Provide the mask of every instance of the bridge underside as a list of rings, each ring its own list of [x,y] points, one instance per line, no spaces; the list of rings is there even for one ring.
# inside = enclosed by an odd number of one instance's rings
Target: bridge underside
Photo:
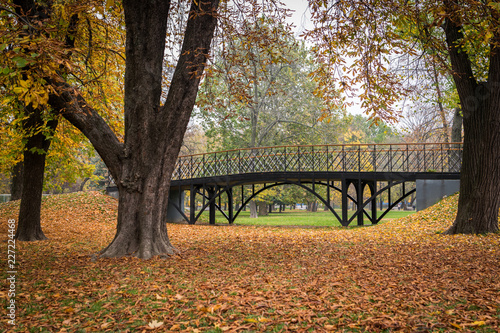
[[[349,226],[355,219],[358,225],[363,225],[365,215],[372,224],[376,224],[392,209],[405,199],[416,191],[414,183],[417,179],[435,179],[444,180],[459,179],[459,173],[417,172],[267,172],[263,173],[248,173],[171,181],[171,195],[169,209],[173,209],[189,223],[194,224],[205,210],[209,209],[209,223],[215,224],[215,214],[218,209],[231,225],[243,209],[257,195],[265,190],[276,186],[290,184],[302,187],[317,197],[333,214],[342,226]],[[340,214],[334,209],[331,203],[331,196],[333,191],[341,192],[341,209]],[[387,194],[388,201],[387,208],[377,217],[377,199],[383,194]],[[190,190],[189,205],[189,216],[184,213],[184,197],[179,193],[186,190]],[[354,214],[348,215],[348,204],[350,200],[356,206]],[[226,195],[227,201],[226,209],[222,210],[221,199],[222,195]],[[201,207],[197,213],[197,196],[201,196],[202,203]],[[398,185],[398,192],[395,199],[391,201],[395,194],[390,191]],[[234,194],[236,188],[241,188],[240,194],[235,198]],[[369,189],[369,197],[364,200],[365,189]],[[349,195],[349,188],[354,188],[354,195]],[[257,190],[254,185],[260,185]],[[179,195],[172,195],[175,191]]]

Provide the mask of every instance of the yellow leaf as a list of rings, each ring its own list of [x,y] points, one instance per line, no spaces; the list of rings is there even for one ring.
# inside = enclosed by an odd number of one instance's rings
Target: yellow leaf
[[[21,87],[17,86],[19,87],[14,87],[13,89],[14,93],[15,93],[19,95],[20,95],[26,92],[27,90],[25,88]]]
[[[472,323],[471,322],[470,326],[484,326],[486,324],[485,321],[476,321]]]
[[[170,329],[171,331],[175,331],[180,329],[180,325],[176,324],[174,324]]]
[[[255,323],[256,323],[260,322],[256,319],[252,318],[247,318],[243,320],[246,322]]]
[[[459,325],[455,323],[451,323],[451,325],[455,327],[456,328],[461,329],[463,328]]]

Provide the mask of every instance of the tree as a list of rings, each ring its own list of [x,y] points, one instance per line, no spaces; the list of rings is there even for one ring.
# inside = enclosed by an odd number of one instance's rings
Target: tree
[[[499,90],[500,74],[500,33],[498,29],[500,16],[500,5],[495,2],[452,1],[448,0],[415,2],[411,1],[361,1],[349,0],[332,3],[323,1],[310,0],[316,28],[309,32],[309,37],[318,41],[318,51],[320,56],[329,60],[336,73],[351,73],[351,80],[344,75],[341,79],[345,91],[354,88],[353,83],[359,83],[364,91],[361,95],[365,108],[375,117],[390,119],[396,115],[393,107],[398,98],[394,92],[405,92],[404,83],[393,65],[404,55],[415,55],[423,49],[442,52],[426,52],[433,55],[433,60],[441,71],[449,70],[454,80],[463,114],[464,138],[460,191],[457,215],[452,227],[446,233],[485,233],[498,231],[498,213],[500,206],[500,98]],[[396,30],[403,25],[412,25],[418,33],[411,38],[404,37]],[[354,57],[353,65],[346,69],[344,55]],[[420,44],[416,48],[415,39]]]
[[[124,87],[125,138],[122,144],[103,118],[78,94],[75,88],[65,82],[51,82],[59,92],[50,96],[49,103],[58,109],[65,109],[63,115],[89,138],[110,171],[118,187],[120,196],[117,232],[111,244],[99,254],[103,257],[135,256],[146,259],[156,255],[168,255],[176,252],[168,238],[165,221],[170,180],[195,101],[199,83],[203,72],[217,20],[216,15],[218,1],[200,2],[192,1],[181,51],[165,102],[161,105],[162,83],[162,69],[170,3],[158,0],[140,1],[124,0],[123,4],[126,30],[126,65]]]
[[[49,114],[60,114],[87,136],[109,169],[120,191],[117,233],[111,244],[101,252],[101,256],[108,257],[132,255],[142,258],[149,258],[155,255],[165,255],[176,253],[168,238],[165,222],[170,179],[195,100],[200,79],[203,72],[217,20],[218,1],[205,2],[191,1],[183,42],[179,58],[167,90],[162,87],[164,55],[167,31],[167,23],[173,21],[170,2],[155,0],[143,2],[127,0],[123,2],[126,29],[125,78],[116,80],[124,85],[124,112],[125,132],[123,138],[113,130],[113,123],[105,113],[99,113],[100,107],[85,90],[77,77],[71,77],[63,70],[54,71],[39,81],[48,93],[47,104],[54,113]],[[71,22],[81,22],[87,11],[80,11],[69,17],[63,15],[58,22],[63,22],[65,27],[52,26],[50,20],[40,20],[38,26],[57,31],[68,29]],[[104,17],[117,6],[113,1],[107,1],[105,10],[100,13],[91,13],[96,17]],[[20,19],[29,22],[29,16],[34,12],[29,10],[19,13]],[[79,33],[83,34],[88,31],[87,41],[91,41],[90,30],[76,25]],[[108,48],[112,48],[120,41],[107,38]],[[101,97],[112,101],[113,95],[104,90]],[[45,4],[26,1],[27,5],[38,8]],[[50,39],[50,34],[42,34],[43,40]],[[67,51],[78,53],[78,49],[70,48]],[[36,59],[32,62],[37,65]]]
[[[211,142],[216,142],[219,146],[212,146],[211,150],[222,149],[245,148],[290,144],[310,144],[310,133],[315,131],[315,127],[325,111],[331,105],[325,96],[318,96],[318,84],[312,75],[320,66],[311,55],[310,49],[294,38],[291,31],[281,22],[275,20],[273,16],[281,13],[264,13],[249,18],[242,27],[216,45],[212,62],[203,81],[197,103],[199,110],[196,114],[201,120],[207,135]],[[332,119],[339,107],[328,111],[332,113]]]
[[[60,114],[62,110],[55,110],[48,104],[49,92],[56,93],[47,81],[64,79],[80,87],[80,94],[94,94],[93,104],[112,104],[113,97],[101,101],[99,91],[105,85],[108,92],[117,87],[114,80],[107,81],[101,77],[103,66],[107,75],[117,68],[111,64],[110,49],[102,48],[101,35],[95,27],[98,21],[105,22],[109,20],[110,14],[97,16],[88,8],[102,8],[100,3],[82,4],[78,2],[67,1],[63,3],[42,3],[15,0],[1,7],[1,24],[4,29],[1,35],[2,67],[0,78],[2,101],[1,118],[5,120],[1,130],[8,133],[9,145],[2,145],[2,155],[7,158],[3,167],[13,166],[13,198],[20,197],[21,201],[16,238],[20,240],[34,240],[45,239],[40,224],[41,197],[44,184],[44,172],[47,158],[50,172],[48,183],[71,181],[80,176],[88,176],[93,172],[87,161],[94,152],[81,134],[77,133],[73,127],[62,120]],[[75,45],[77,38],[87,34],[88,45]],[[108,53],[98,65],[93,64],[98,54]],[[79,32],[78,27],[81,22],[86,22],[86,29]],[[107,24],[119,28],[118,24]],[[54,147],[49,153],[49,145]],[[114,90],[116,96],[121,95]],[[107,34],[110,29],[104,29]],[[55,139],[55,147],[52,143]]]

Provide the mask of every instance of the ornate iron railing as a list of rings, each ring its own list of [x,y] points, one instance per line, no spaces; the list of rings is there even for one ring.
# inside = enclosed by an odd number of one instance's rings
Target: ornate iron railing
[[[267,172],[429,172],[452,173],[460,172],[462,156],[462,143],[410,143],[406,144],[370,144],[286,146],[240,149],[183,156],[179,156],[172,178],[174,180],[220,176],[224,175]]]

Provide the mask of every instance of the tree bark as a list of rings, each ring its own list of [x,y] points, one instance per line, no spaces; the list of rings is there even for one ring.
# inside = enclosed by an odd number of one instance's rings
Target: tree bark
[[[446,234],[469,233],[479,234],[493,232],[498,232],[498,217],[500,205],[500,65],[500,50],[497,45],[500,40],[500,33],[495,31],[492,44],[489,73],[487,83],[477,83],[473,75],[471,63],[466,52],[461,49],[460,43],[463,37],[458,19],[453,16],[453,6],[450,2],[446,2],[450,17],[446,19],[445,26],[446,40],[449,48],[454,80],[457,88],[464,116],[463,122],[464,128],[463,158],[461,172],[460,191],[457,215],[453,225],[445,232]]]
[[[22,190],[23,186],[23,174],[24,166],[23,161],[19,161],[21,162],[16,163],[13,168],[12,170],[11,189],[10,188],[11,195],[10,200],[12,201],[21,199]]]
[[[258,215],[261,216],[267,216],[269,214],[268,210],[268,206],[265,202],[261,201],[259,201],[258,204]]]
[[[491,94],[497,95],[497,107],[484,105],[481,109],[471,113],[469,117],[464,119],[464,143],[460,185],[460,191],[457,215],[452,227],[446,231],[447,234],[468,233],[479,234],[493,232],[498,232],[498,218],[500,203],[500,119],[496,119],[500,113],[500,94],[491,90]]]
[[[253,200],[249,202],[250,212],[250,218],[258,218],[257,207],[257,206],[254,200]]]
[[[47,238],[42,231],[40,221],[44,174],[46,155],[50,146],[51,139],[47,137],[40,131],[40,127],[44,127],[44,122],[42,118],[40,109],[28,110],[28,117],[23,126],[25,130],[36,133],[28,136],[24,153],[23,190],[21,196],[21,201],[18,221],[18,225],[15,238],[20,241],[28,241],[43,240]],[[56,129],[58,120],[51,120],[47,122],[47,129],[53,133]]]

